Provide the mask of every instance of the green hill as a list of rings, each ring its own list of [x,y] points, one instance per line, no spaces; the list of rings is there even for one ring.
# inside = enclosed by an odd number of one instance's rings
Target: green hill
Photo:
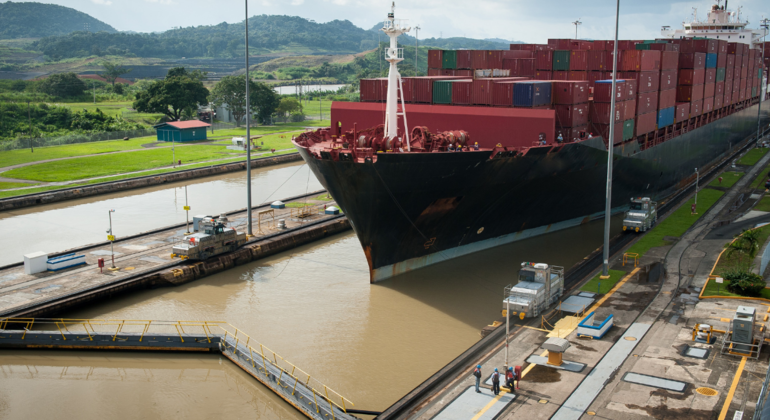
[[[62,6],[30,2],[16,3],[8,1],[0,4],[0,39],[36,38],[65,35],[78,31],[84,31],[84,24],[88,24],[88,30],[94,32],[105,31],[115,33],[115,29],[109,25],[74,9]]]

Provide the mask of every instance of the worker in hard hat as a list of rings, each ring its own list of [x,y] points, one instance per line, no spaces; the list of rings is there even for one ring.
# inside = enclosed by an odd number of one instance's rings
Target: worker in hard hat
[[[495,368],[493,373],[492,376],[492,390],[494,394],[494,395],[498,395],[500,391],[500,375],[497,368]]]
[[[481,365],[477,365],[473,372],[473,376],[475,377],[475,384],[476,392],[480,394],[480,388],[479,390],[481,375]]]
[[[479,147],[478,142],[475,142],[474,146],[474,150],[478,151],[479,149]]]

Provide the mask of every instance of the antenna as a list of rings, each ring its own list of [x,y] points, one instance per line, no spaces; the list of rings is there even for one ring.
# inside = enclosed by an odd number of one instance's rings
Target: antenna
[[[390,12],[381,30],[390,38],[390,43],[389,47],[385,52],[385,59],[390,63],[388,77],[386,108],[385,122],[384,127],[384,137],[390,141],[398,135],[398,91],[401,90],[402,106],[402,111],[400,114],[404,120],[404,127],[407,150],[410,150],[410,144],[408,136],[408,128],[406,120],[404,97],[401,85],[401,77],[398,71],[397,66],[399,62],[403,61],[403,49],[398,48],[398,37],[402,34],[410,31],[411,28],[402,26],[402,23],[394,18],[395,3],[393,1]]]
[[[575,38],[577,41],[578,37],[578,26],[582,24],[582,23],[579,18],[578,20],[577,20],[571,23],[575,25]]]

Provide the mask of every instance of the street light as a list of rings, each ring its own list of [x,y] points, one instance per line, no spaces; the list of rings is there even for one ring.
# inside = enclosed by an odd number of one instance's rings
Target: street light
[[[108,231],[107,230],[108,236],[108,240],[110,241],[111,247],[111,258],[112,262],[111,269],[113,270],[117,269],[115,265],[114,258],[114,243],[115,237],[113,233],[112,223],[111,218],[111,214],[115,212],[115,209],[110,209],[108,212],[110,227]]]
[[[578,38],[578,26],[582,24],[582,23],[579,19],[571,23],[575,25],[576,29],[575,39],[577,40]]]
[[[418,64],[418,37],[419,31],[421,28],[419,25],[414,27],[415,33],[415,74],[417,74]]]
[[[759,96],[758,110],[757,131],[757,143],[760,139],[761,127],[761,104],[764,99],[762,95],[762,89],[761,82],[762,84],[763,75],[760,75]],[[769,26],[770,19],[765,18],[760,21],[761,25],[759,26],[764,29],[763,40],[763,44],[762,42],[763,50],[762,57],[766,57],[765,54],[765,43],[768,30]],[[759,71],[764,72],[764,63],[762,64]]]
[[[245,93],[246,107],[246,129],[247,163],[246,167],[247,171],[247,237],[253,236],[252,225],[252,209],[251,186],[251,160],[250,117],[249,81],[249,46],[248,42],[249,38],[248,29],[248,0],[244,0],[245,6],[245,61],[246,69],[245,76],[246,89]]]
[[[697,196],[699,184],[699,175],[698,168],[695,168],[696,179],[695,192],[694,203],[697,208]]]
[[[603,266],[600,278],[606,279],[609,278],[609,247],[611,208],[612,184],[613,161],[614,151],[613,153],[614,133],[615,119],[610,117],[608,148],[606,190],[605,218],[604,233],[603,260]],[[616,0],[616,23],[614,43],[612,81],[611,90],[613,93],[611,100],[611,108],[613,111],[612,115],[614,115],[615,107],[617,70],[619,15],[619,0]]]

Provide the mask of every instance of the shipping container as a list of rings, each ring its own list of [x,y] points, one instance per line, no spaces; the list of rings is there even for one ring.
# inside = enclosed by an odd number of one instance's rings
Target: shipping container
[[[489,69],[488,61],[487,52],[486,50],[471,50],[471,65],[473,69]]]
[[[535,56],[536,70],[544,70],[551,71],[553,68],[553,51],[537,51]]]
[[[650,92],[640,93],[637,96],[636,114],[639,115],[651,112],[657,111],[658,107],[658,100],[659,92],[655,91]]]
[[[733,83],[732,92],[739,92],[741,89],[741,79],[736,78],[736,79],[733,80]]]
[[[702,112],[706,113],[710,112],[714,110],[714,98],[712,97],[707,97],[709,98],[704,98]]]
[[[553,70],[552,75],[553,80],[569,80],[569,71],[554,71]]]
[[[635,136],[641,136],[653,132],[656,128],[657,116],[657,112],[653,113],[650,113],[639,115],[636,120],[635,129]]]
[[[705,69],[705,65],[706,53],[679,53],[679,69]]]
[[[434,80],[433,83],[433,104],[452,104],[452,95],[453,91],[452,87],[453,81],[451,80]]]
[[[663,109],[668,107],[675,106],[676,102],[677,94],[677,88],[667,90],[658,92],[658,100],[657,109]]]
[[[725,106],[734,104],[733,97],[731,92],[726,92],[723,101],[723,103]]]
[[[569,50],[572,39],[548,39],[548,45],[552,46],[555,50]]]
[[[594,40],[592,43],[592,50],[596,51],[600,51],[607,50],[608,41],[602,40]]]
[[[569,65],[569,69],[573,71],[588,71],[588,66],[587,62],[588,58],[588,50],[571,50],[570,53]]]
[[[592,41],[577,40],[574,40],[570,41],[570,46],[569,50],[591,50],[593,45]]]
[[[714,83],[717,81],[716,78],[717,69],[713,68],[708,68],[710,69],[705,69],[704,76],[705,74],[704,83]]]
[[[629,120],[625,120],[623,123],[623,141],[631,140],[634,136],[635,119],[630,119]],[[641,45],[642,44],[637,44],[637,46]]]
[[[716,110],[720,109],[724,106],[723,103],[724,95],[715,95],[714,100],[714,109]]]
[[[582,103],[578,104],[566,104],[554,105],[554,109],[556,112],[556,127],[574,127],[583,126],[588,123],[588,103]]]
[[[637,82],[637,89],[638,93],[651,92],[660,90],[660,79],[661,75],[659,71],[645,71],[641,72],[635,73]],[[625,78],[629,78],[626,75]]]
[[[621,71],[657,71],[661,70],[661,51],[647,50],[624,50],[621,55]]]
[[[568,71],[570,68],[569,60],[570,60],[570,50],[557,50],[553,52],[553,56],[552,71]]]
[[[711,53],[707,53],[706,56],[705,67],[708,69],[713,69],[717,67],[717,54]]]
[[[660,91],[676,88],[678,79],[678,70],[663,70],[660,77],[659,88]]]
[[[632,98],[622,102],[623,106],[623,114],[622,119],[625,120],[632,119],[636,117],[636,105],[637,101],[635,96]]]
[[[613,114],[617,124],[622,121],[625,114],[625,107],[624,102],[616,102],[616,107],[613,113],[610,102],[589,102],[589,119],[592,124],[609,124]]]
[[[377,78],[373,79],[360,79],[360,102],[377,102],[381,101],[386,97],[387,87],[387,78]]]
[[[674,119],[675,123],[686,121],[689,119],[690,106],[690,102],[685,102],[681,103],[677,103],[675,108],[675,115]]]
[[[587,67],[589,71],[606,71],[606,51],[602,50],[592,50],[587,52]]]
[[[533,47],[533,51],[553,51],[556,49],[552,46],[547,44],[532,44]]]
[[[428,68],[440,69],[442,66],[443,50],[428,50]]]
[[[724,68],[727,64],[727,62],[728,54],[724,53],[719,53],[721,54],[717,54],[717,62],[716,67],[719,68]]]
[[[679,48],[680,48],[678,44],[662,43],[657,43],[655,44],[650,44],[649,49],[654,50],[658,50],[664,52],[679,52]]]
[[[693,102],[698,101],[703,99],[704,85],[700,85],[690,86],[680,85],[677,89],[677,102]]]
[[[474,105],[485,105],[490,106],[494,104],[494,94],[497,84],[506,83],[512,83],[518,81],[525,81],[529,78],[523,77],[502,77],[500,78],[481,78],[473,79],[470,88],[470,103]],[[511,94],[507,97],[511,100],[503,105],[511,106],[513,105],[512,98],[512,91],[511,89]]]
[[[502,50],[502,58],[505,59],[528,58],[535,58],[535,53],[531,51],[521,50]],[[470,50],[463,50],[468,52],[468,59],[470,63],[470,56],[471,58]],[[458,51],[458,66],[459,64],[459,55],[460,51]]]
[[[733,55],[742,56],[743,54],[743,48],[744,44],[740,43],[732,42],[728,42],[727,51],[727,53]]]
[[[551,91],[552,83],[547,81],[527,81],[514,84],[514,106],[519,107],[536,107],[550,105],[551,103]]]
[[[537,80],[553,80],[553,76],[552,71],[546,71],[538,70],[535,72],[534,79]]]
[[[585,137],[585,134],[588,130],[588,126],[586,125],[574,127],[565,127],[559,128],[557,124],[555,132],[557,140],[560,134],[563,140],[567,142],[575,142],[580,140]]]
[[[497,81],[492,83],[493,95],[493,106],[502,106],[513,107],[513,84],[518,82],[512,81]]]
[[[716,71],[716,82],[722,82],[726,79],[725,78],[726,69],[722,67],[723,68],[717,68]]]
[[[728,67],[726,67],[725,70],[725,81],[727,82],[731,82],[734,80],[735,72],[734,68]]]
[[[605,74],[607,72],[595,71],[590,71],[586,73],[588,73],[588,77],[589,87],[593,93],[593,91],[595,82],[598,80],[602,80],[606,79]]]
[[[724,95],[725,91],[724,92],[725,83],[723,82],[718,82],[716,83],[715,84],[715,96],[720,95]]]
[[[717,53],[720,54],[726,54],[727,52],[727,48],[728,42],[725,40],[718,40],[717,43],[718,41]]]
[[[588,102],[589,94],[589,85],[587,81],[553,81],[552,91],[553,103],[563,105],[584,103]]]
[[[533,77],[535,73],[534,65],[535,59],[503,59],[502,68],[510,71],[509,75],[519,77]]]
[[[456,69],[458,70],[453,70],[453,75],[457,77],[466,77],[470,78],[474,76],[473,75],[474,70],[468,69]]]
[[[679,69],[678,84],[680,85],[700,85],[705,83],[705,69]]]
[[[703,100],[696,100],[698,101],[693,101],[691,102],[690,113],[690,118],[694,118],[701,115],[702,113],[702,108]]]
[[[620,57],[622,57],[622,51],[620,50],[618,51],[617,60],[613,61],[614,51],[610,49],[610,50],[606,51],[605,58],[605,64],[607,71],[613,71],[613,66],[617,65],[616,66],[617,71],[621,71],[621,61]]]
[[[736,57],[737,56],[728,54],[727,57],[726,69],[727,68],[732,68],[734,69],[736,61]]]
[[[675,107],[671,107],[663,109],[658,111],[657,116],[656,124],[658,129],[666,127],[671,125],[674,123]]]
[[[635,79],[624,79],[624,88],[626,91],[625,98],[627,99],[631,99],[635,98],[638,93],[638,89],[637,82]]]
[[[502,68],[502,58],[503,60],[502,50],[487,50],[487,63],[488,67],[494,69],[498,69]]]
[[[679,53],[672,51],[662,51],[661,54],[661,70],[677,70],[679,63]]]
[[[569,71],[568,74],[568,80],[573,81],[588,81],[588,72],[584,71]]]
[[[471,52],[470,50],[456,50],[456,69],[472,69]],[[530,52],[524,51],[504,51],[510,53],[522,53],[526,55],[532,54]]]
[[[714,96],[715,92],[715,83],[706,83],[708,84],[704,84],[704,92],[703,97],[706,98],[710,98]]]
[[[442,57],[442,64],[441,69],[457,69],[457,52],[454,50],[444,50]]]
[[[609,142],[610,138],[610,126],[607,124],[603,124],[593,123],[589,125],[591,131],[594,131]],[[614,129],[613,144],[617,145],[618,144],[622,143],[623,130],[623,126],[622,121],[614,124]]]
[[[624,81],[617,80],[614,94],[612,90],[612,80],[600,80],[595,82],[594,93],[594,102],[604,102],[609,103],[614,95],[617,102],[627,99],[625,85]]]

